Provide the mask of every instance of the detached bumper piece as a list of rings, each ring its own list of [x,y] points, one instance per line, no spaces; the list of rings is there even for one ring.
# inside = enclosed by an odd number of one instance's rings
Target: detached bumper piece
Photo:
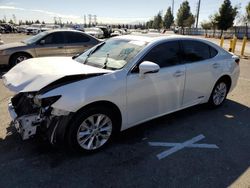
[[[12,104],[12,102],[9,102],[8,107],[9,113],[13,122],[13,124],[15,127],[18,133],[20,133],[21,136],[23,140],[27,140],[28,139],[32,136],[36,134],[37,130],[37,126],[40,125],[41,121],[41,120],[38,113],[25,115],[19,116],[16,112],[15,108]]]

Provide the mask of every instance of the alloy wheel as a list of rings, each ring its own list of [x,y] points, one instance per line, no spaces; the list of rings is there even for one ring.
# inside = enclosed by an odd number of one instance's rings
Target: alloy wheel
[[[213,100],[214,104],[218,106],[219,105],[223,102],[227,94],[227,87],[226,83],[222,82],[220,82],[216,87],[213,94]]]
[[[107,115],[103,114],[95,114],[86,118],[81,124],[77,132],[77,141],[79,145],[83,148],[87,150],[94,150],[99,148],[105,144],[109,139],[111,137],[112,131],[112,122],[110,118]]]

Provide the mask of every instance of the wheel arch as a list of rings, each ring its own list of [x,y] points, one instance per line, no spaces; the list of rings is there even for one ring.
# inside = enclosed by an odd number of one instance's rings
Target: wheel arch
[[[229,92],[232,84],[232,78],[228,75],[222,75],[215,83],[214,85],[216,85],[217,82],[218,84],[218,82],[223,80],[224,81],[227,83],[228,88],[228,92]]]
[[[102,106],[100,107],[105,107],[111,109],[114,113],[115,116],[119,118],[119,131],[121,127],[122,118],[122,114],[118,106],[112,102],[104,100],[99,100],[101,101],[96,101],[88,104],[79,109],[76,113],[78,113],[86,109],[91,108],[98,107]]]
[[[70,128],[70,123],[74,118],[76,115],[87,109],[97,107],[105,107],[113,110],[114,112],[114,116],[117,117],[118,117],[118,121],[117,125],[116,130],[118,133],[121,129],[122,119],[122,114],[118,106],[112,102],[103,100],[99,101],[96,101],[88,104],[84,106],[75,112],[70,114],[68,117],[59,118],[59,124],[61,124],[61,126],[58,126],[56,129],[56,143],[58,144],[65,142],[65,138],[66,138]]]
[[[30,58],[34,58],[33,57],[29,52],[23,51],[17,51],[19,52],[15,52],[12,54],[11,55],[9,59],[9,62],[8,62],[10,66],[12,58],[16,55],[19,54],[25,54],[29,56]]]

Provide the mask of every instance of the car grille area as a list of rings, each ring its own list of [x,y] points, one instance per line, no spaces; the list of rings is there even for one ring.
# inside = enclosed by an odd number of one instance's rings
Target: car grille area
[[[11,99],[11,102],[14,108],[16,113],[19,117],[25,115],[38,113],[39,111],[39,107],[34,104],[32,95],[27,93],[20,93],[16,95]]]

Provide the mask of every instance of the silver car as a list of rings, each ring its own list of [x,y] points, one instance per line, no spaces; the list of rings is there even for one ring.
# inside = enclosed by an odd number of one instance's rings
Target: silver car
[[[35,57],[54,56],[73,56],[77,54],[81,53],[87,49],[99,43],[99,40],[87,34],[80,31],[70,30],[53,30],[49,31],[42,32],[23,41],[22,42],[5,44],[0,46],[0,65],[9,65],[12,67],[18,63],[29,58]]]

